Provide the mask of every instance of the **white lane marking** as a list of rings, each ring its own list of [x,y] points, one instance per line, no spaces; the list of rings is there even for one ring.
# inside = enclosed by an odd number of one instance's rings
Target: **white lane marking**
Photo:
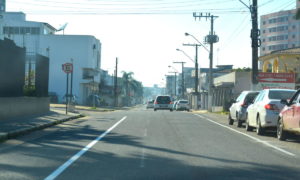
[[[257,138],[247,134],[239,131],[227,126],[221,124],[207,118],[197,114],[194,114],[197,116],[207,120],[218,125],[223,127],[240,134],[252,139],[267,146],[272,148],[285,154],[292,156],[296,156],[296,155],[290,152],[275,146],[265,141],[261,140]]]
[[[142,148],[142,152],[140,164],[140,168],[144,168],[145,166],[144,159],[145,161],[145,148]]]
[[[126,116],[124,117],[111,127],[108,129],[94,140],[91,142],[85,147],[73,156],[71,158],[58,168],[52,173],[47,177],[43,180],[53,180],[58,176],[67,168],[79,158],[92,147],[99,141],[104,137],[111,131],[126,119],[127,118]]]

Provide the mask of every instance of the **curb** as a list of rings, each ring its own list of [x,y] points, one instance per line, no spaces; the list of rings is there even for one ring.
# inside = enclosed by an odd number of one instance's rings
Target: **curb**
[[[63,119],[58,120],[51,122],[38,125],[32,126],[34,127],[20,129],[18,130],[13,131],[6,133],[0,133],[0,142],[3,142],[9,139],[12,139],[22,135],[24,135],[35,131],[44,129],[55,125],[60,124],[64,122],[76,119],[83,117],[85,116],[81,114],[78,115],[74,116]]]

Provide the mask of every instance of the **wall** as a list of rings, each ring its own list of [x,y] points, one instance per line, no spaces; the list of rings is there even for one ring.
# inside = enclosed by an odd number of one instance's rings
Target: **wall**
[[[101,47],[100,41],[92,36],[88,36],[66,35],[46,35],[44,36],[40,36],[39,47],[40,51],[44,51],[44,53],[48,53],[50,61],[49,80],[49,92],[56,92],[59,96],[60,101],[61,101],[66,92],[66,74],[62,70],[62,64],[67,62],[71,62],[71,57],[73,60],[73,65],[74,69],[73,74],[73,95],[75,95],[79,98],[77,103],[82,104],[84,100],[84,95],[80,88],[81,84],[87,83],[92,80],[82,80],[83,68],[90,68],[97,69],[97,64],[100,65],[101,62],[97,63],[98,57],[98,51],[100,51]],[[100,73],[94,80],[96,82],[100,82]],[[96,44],[96,49],[92,49],[94,44]],[[49,51],[46,52],[47,47]]]
[[[3,39],[5,40],[0,40],[0,93],[0,97],[10,97],[23,96],[23,90],[25,75],[25,49],[23,48],[17,47],[13,41],[8,39]]]
[[[38,98],[34,97],[10,97],[12,98],[4,97],[0,97],[0,120],[11,118],[13,118],[23,116],[36,115],[43,114],[49,112],[50,107],[49,106],[49,98],[47,97]]]

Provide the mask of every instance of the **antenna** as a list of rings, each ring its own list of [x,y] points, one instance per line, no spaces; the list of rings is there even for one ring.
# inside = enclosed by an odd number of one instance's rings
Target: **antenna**
[[[57,32],[62,31],[63,31],[63,35],[64,33],[64,31],[66,27],[68,24],[69,23],[66,23],[60,27],[57,31]]]

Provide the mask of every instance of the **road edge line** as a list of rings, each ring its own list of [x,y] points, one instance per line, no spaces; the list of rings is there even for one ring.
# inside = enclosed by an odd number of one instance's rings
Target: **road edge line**
[[[227,126],[214,121],[206,117],[196,114],[193,114],[199,117],[203,118],[210,122],[214,123],[220,126],[228,129],[234,132],[238,133],[247,137],[258,142],[263,144],[276,150],[288,155],[295,157],[296,155],[290,152],[278,147],[271,144],[265,141],[261,140],[260,139],[247,134],[239,131]]]
[[[103,133],[94,140],[87,145],[74,155],[67,161],[54,171],[43,180],[53,180],[57,177],[66,169],[73,163],[78,159],[92,147],[99,141],[109,133],[116,127],[121,123],[128,117],[126,116],[124,116],[124,117]]]

